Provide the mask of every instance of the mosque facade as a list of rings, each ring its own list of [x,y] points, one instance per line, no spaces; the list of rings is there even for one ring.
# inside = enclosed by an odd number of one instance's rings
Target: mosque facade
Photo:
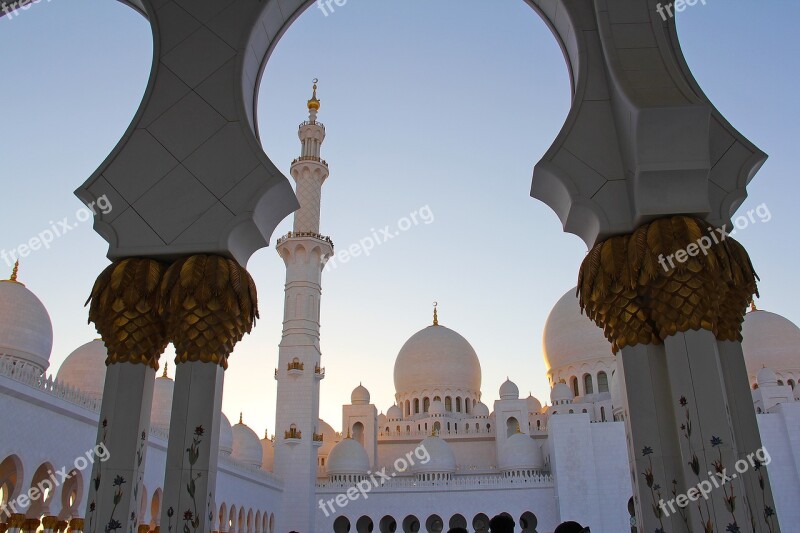
[[[543,347],[551,393],[546,402],[522,394],[511,379],[497,385],[499,399],[488,405],[483,399],[481,359],[465,337],[441,323],[435,310],[432,323],[409,337],[396,356],[394,371],[395,403],[389,406],[375,406],[365,384],[357,384],[342,411],[341,432],[319,418],[320,382],[325,376],[321,360],[319,315],[323,266],[334,250],[332,241],[320,233],[321,195],[329,168],[320,155],[326,128],[316,120],[319,103],[315,95],[309,102],[309,119],[298,128],[303,151],[291,167],[301,205],[292,232],[278,241],[277,250],[286,264],[287,276],[283,335],[278,354],[276,435],[261,437],[239,417],[235,426],[223,414],[220,435],[214,531],[231,533],[318,532],[441,532],[457,526],[484,533],[492,516],[506,512],[516,521],[518,531],[548,533],[566,519],[588,524],[594,533],[634,532],[633,489],[625,427],[626,407],[622,373],[602,332],[582,314],[573,288],[554,305],[543,332]],[[73,351],[55,373],[49,373],[53,331],[49,314],[39,299],[19,279],[17,269],[0,287],[0,531],[101,531],[102,526],[85,522],[92,464],[113,451],[95,447],[105,376],[106,346],[95,339]],[[745,358],[775,500],[775,511],[782,525],[800,522],[800,328],[783,317],[753,308],[743,325]],[[138,520],[140,533],[170,531],[181,523],[178,509],[175,523],[162,524],[161,502],[174,383],[165,367],[154,388],[150,432],[143,436],[147,459]]]

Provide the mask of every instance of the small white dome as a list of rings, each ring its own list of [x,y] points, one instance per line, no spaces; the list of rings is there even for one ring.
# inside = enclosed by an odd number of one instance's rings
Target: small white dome
[[[233,441],[233,449],[231,457],[236,460],[251,466],[261,467],[263,462],[263,454],[261,441],[253,430],[243,423],[240,418],[240,422],[232,427]]]
[[[351,404],[356,405],[369,405],[371,397],[369,392],[364,386],[360,384],[352,391],[351,398]]]
[[[327,471],[329,475],[345,475],[350,474],[365,475],[370,467],[368,455],[362,445],[357,441],[348,437],[335,445],[328,456],[327,467]]]
[[[219,448],[220,455],[229,456],[232,454],[233,446],[233,436],[232,427],[228,419],[224,413],[221,413],[220,425]]]
[[[489,408],[483,402],[479,402],[472,408],[472,415],[476,417],[489,417],[490,413]]]
[[[402,347],[396,359],[394,369],[394,378],[396,393],[401,396],[413,394],[426,389],[432,390],[461,389],[477,396],[480,392],[481,380],[481,368],[476,352],[466,339],[458,333],[448,328],[436,325],[428,327],[414,334]]]
[[[542,412],[542,405],[540,401],[536,398],[531,395],[526,399],[529,413],[532,414],[537,414]]]
[[[573,392],[566,383],[557,383],[553,388],[551,392],[551,403],[556,406],[556,402],[562,402],[567,401],[571,403],[574,398]]]
[[[528,435],[521,433],[516,433],[507,439],[501,450],[499,461],[500,470],[530,469],[538,469],[544,467],[544,462],[542,452],[533,439]]]
[[[743,324],[742,333],[743,339],[742,348],[749,377],[753,379],[762,367],[768,367],[779,373],[791,373],[800,374],[800,329],[794,323],[782,316],[774,313],[759,310],[747,313]]]
[[[61,365],[56,376],[56,381],[70,386],[93,398],[101,399],[103,395],[106,371],[107,348],[102,340],[96,339],[79,347],[70,354]]]
[[[438,436],[432,436],[425,439],[420,443],[419,448],[425,450],[431,459],[424,464],[415,457],[415,462],[412,466],[412,470],[415,474],[424,473],[453,473],[456,469],[456,464],[454,452],[449,444]]]
[[[323,443],[318,452],[318,456],[327,456],[336,444],[339,437],[334,429],[328,423],[321,419],[319,419],[317,432],[323,436]]]
[[[393,405],[388,409],[386,417],[390,420],[401,420],[403,416],[401,408],[397,405]]]
[[[757,381],[759,388],[761,388],[773,386],[777,386],[777,377],[774,371],[769,368],[764,367],[760,369],[757,373]]]
[[[151,425],[157,427],[164,429],[169,428],[170,423],[174,390],[174,381],[166,375],[166,370],[164,374],[155,380],[152,406],[151,411]]]
[[[274,444],[269,438],[268,434],[265,434],[265,437],[261,441],[262,454],[262,458],[261,469],[268,472],[273,472],[274,468]]]
[[[26,288],[23,284],[16,281],[6,280],[0,282],[0,356],[5,355],[21,361],[23,365],[29,365],[43,373],[49,366],[49,358],[51,354],[53,341],[53,331],[50,317],[45,307],[35,294]],[[12,279],[17,276],[12,275]]]
[[[595,362],[599,360],[607,360],[609,365],[613,364],[613,356],[611,350],[611,343],[603,336],[603,331],[586,316],[581,313],[579,300],[576,294],[576,287],[568,291],[556,304],[549,315],[545,325],[543,342],[545,363],[549,371],[556,372],[560,369],[565,369],[571,365],[578,365],[584,362]]]
[[[515,384],[508,379],[500,386],[499,393],[501,400],[515,400],[519,399],[519,389],[516,384]]]
[[[429,414],[434,415],[440,415],[446,412],[444,404],[439,400],[435,400],[430,403],[429,409]]]

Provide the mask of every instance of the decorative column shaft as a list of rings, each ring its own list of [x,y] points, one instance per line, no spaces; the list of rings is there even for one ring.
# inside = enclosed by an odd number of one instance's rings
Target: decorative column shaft
[[[758,519],[774,508],[766,470],[751,458],[762,449],[741,352],[741,325],[748,302],[756,291],[756,276],[744,247],[721,231],[706,227],[704,221],[681,215],[648,223],[628,236],[613,237],[595,246],[582,264],[578,287],[583,310],[600,326],[621,357],[627,396],[629,446],[639,531],[692,532],[752,531],[776,533],[780,530],[776,518]]]
[[[215,496],[223,380],[228,357],[244,334],[250,332],[258,316],[255,284],[245,269],[233,260],[217,256],[197,255],[176,261],[166,272],[160,294],[160,312],[165,321],[168,336],[176,348],[176,373],[167,456],[161,523],[171,531],[210,532],[215,520]]]
[[[86,523],[88,533],[130,532],[136,529],[140,519],[138,515],[145,464],[154,383],[158,360],[167,343],[165,332],[157,313],[157,296],[164,268],[162,264],[153,260],[131,258],[112,263],[97,279],[90,298],[89,320],[94,322],[108,350],[107,369],[96,444],[106,447],[109,454],[109,460],[94,462],[89,490]],[[79,524],[74,518],[70,523],[70,530],[74,532]]]

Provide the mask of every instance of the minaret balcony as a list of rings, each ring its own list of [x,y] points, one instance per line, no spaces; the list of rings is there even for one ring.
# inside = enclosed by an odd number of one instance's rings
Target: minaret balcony
[[[331,238],[314,232],[294,232],[290,231],[285,235],[279,238],[276,243],[276,247],[279,246],[285,242],[290,239],[297,238],[313,238],[324,242],[329,244],[333,248],[334,244]]]
[[[315,156],[301,156],[292,161],[292,165],[296,164],[301,162],[308,161],[316,162],[321,164],[327,168],[329,164],[325,160],[319,157]]]
[[[321,368],[318,364],[315,368],[315,377],[317,380],[321,380],[325,378],[325,368]]]
[[[321,447],[324,443],[324,435],[314,433],[312,437],[313,441],[313,445],[316,447]]]
[[[287,364],[287,374],[291,376],[294,375],[301,375],[304,371],[304,364],[299,361],[293,361]]]
[[[325,130],[325,127],[323,123],[316,121],[305,121],[301,123],[299,127],[302,128],[302,127],[312,125],[320,127],[321,129]]]
[[[289,444],[295,444],[299,443],[302,439],[302,432],[294,428],[289,429],[291,430],[285,431],[284,436],[284,440]]]

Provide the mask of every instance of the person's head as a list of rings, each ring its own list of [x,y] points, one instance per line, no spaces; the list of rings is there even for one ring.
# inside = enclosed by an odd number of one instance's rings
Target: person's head
[[[490,520],[490,533],[513,533],[515,525],[516,525],[514,521],[510,516],[506,515],[498,515]]]
[[[468,530],[464,528],[458,527],[454,527],[456,528],[450,528],[448,531],[448,533],[468,533]]]
[[[589,527],[585,528],[578,523],[573,521],[570,521],[560,524],[553,533],[589,533]]]

